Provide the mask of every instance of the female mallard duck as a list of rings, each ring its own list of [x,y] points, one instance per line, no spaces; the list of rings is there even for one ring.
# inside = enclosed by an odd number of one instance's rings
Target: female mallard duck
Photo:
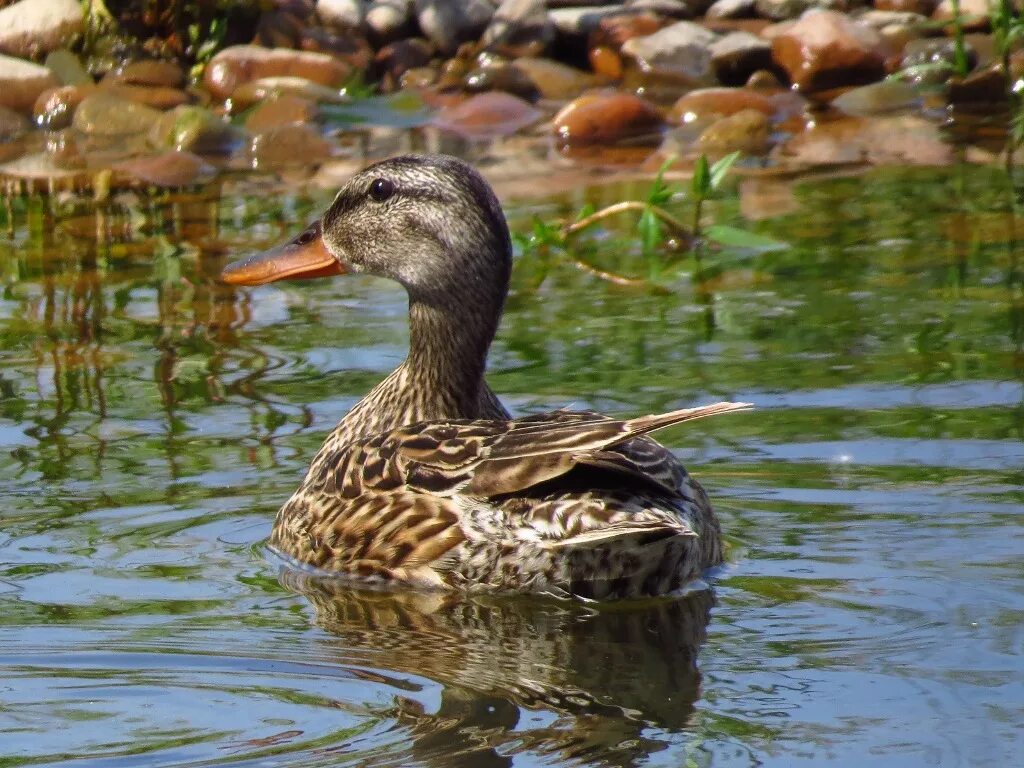
[[[360,273],[392,278],[405,287],[409,295],[410,349],[407,359],[345,415],[316,455],[303,483],[277,515],[269,544],[282,555],[322,571],[366,580],[475,591],[505,590],[605,598],[655,595],[675,591],[723,558],[719,525],[705,492],[669,451],[647,436],[649,432],[696,418],[746,408],[746,403],[723,403],[624,420],[587,412],[556,411],[513,420],[484,380],[486,355],[497,328],[508,287],[512,258],[508,227],[493,191],[474,169],[453,157],[405,156],[380,162],[360,172],[343,187],[324,216],[288,244],[227,266],[221,278],[232,285],[257,285],[281,279]]]

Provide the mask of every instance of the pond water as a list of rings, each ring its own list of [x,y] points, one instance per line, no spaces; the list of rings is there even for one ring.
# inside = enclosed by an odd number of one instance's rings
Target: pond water
[[[891,170],[798,183],[749,180],[718,204],[712,216],[789,243],[783,251],[708,254],[698,274],[681,256],[659,278],[666,291],[615,285],[577,268],[558,252],[520,255],[506,317],[493,351],[491,384],[519,414],[568,404],[633,415],[720,399],[752,400],[758,409],[661,433],[710,490],[732,548],[710,591],[641,605],[590,606],[530,599],[463,600],[433,595],[368,593],[308,583],[279,569],[262,547],[275,511],[295,487],[326,430],[405,353],[405,298],[396,286],[362,277],[234,291],[214,279],[224,262],[294,232],[331,199],[325,190],[275,195],[251,181],[158,202],[116,198],[102,218],[83,208],[51,217],[37,199],[18,209],[19,224],[0,249],[0,765],[587,766],[1011,765],[1024,747],[1024,235],[1024,190],[994,168],[961,167],[941,170]],[[608,269],[646,274],[644,257],[607,231],[588,254]],[[525,232],[531,215],[571,214],[586,195],[507,203],[514,227]],[[777,216],[745,221],[756,195],[785,202]],[[629,191],[615,188],[591,195],[610,202]]]

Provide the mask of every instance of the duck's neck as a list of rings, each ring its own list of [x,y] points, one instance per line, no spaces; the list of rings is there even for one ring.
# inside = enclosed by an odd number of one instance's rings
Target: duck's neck
[[[327,442],[337,445],[418,421],[485,418],[508,418],[508,414],[486,384],[484,377],[487,353],[500,319],[500,304],[492,311],[474,311],[464,306],[456,308],[448,304],[421,301],[411,298],[410,303],[410,349],[406,360],[356,405],[340,423]]]

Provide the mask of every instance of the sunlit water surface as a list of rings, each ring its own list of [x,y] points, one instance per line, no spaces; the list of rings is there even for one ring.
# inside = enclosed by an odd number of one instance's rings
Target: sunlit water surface
[[[758,222],[743,221],[735,192],[713,214],[789,243],[782,252],[709,254],[699,273],[683,258],[659,278],[669,291],[616,286],[572,266],[559,253],[520,256],[508,310],[492,356],[492,385],[518,413],[571,404],[631,415],[725,398],[753,401],[757,412],[697,423],[662,435],[710,489],[731,543],[728,566],[712,577],[713,591],[646,605],[600,608],[531,599],[458,600],[428,595],[360,593],[282,575],[262,547],[275,511],[297,483],[325,431],[404,354],[405,298],[393,284],[361,278],[234,291],[214,281],[221,264],[296,230],[330,199],[326,192],[273,195],[253,183],[155,204],[116,198],[104,219],[86,211],[47,218],[38,200],[21,209],[16,235],[0,245],[0,765],[181,766],[187,765],[586,766],[1012,765],[1024,746],[1024,348],[1020,199],[999,171],[967,167],[950,171],[891,171],[797,185],[794,211]],[[611,241],[588,256],[610,271],[649,274],[641,254]],[[569,215],[583,199],[508,202],[514,226],[525,231],[532,213]]]

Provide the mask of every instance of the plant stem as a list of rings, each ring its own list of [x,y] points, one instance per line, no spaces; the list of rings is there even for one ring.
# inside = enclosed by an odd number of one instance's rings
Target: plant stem
[[[687,234],[687,228],[681,221],[661,208],[642,201],[626,200],[603,208],[583,218],[562,227],[562,235],[566,236],[572,234],[588,227],[600,220],[610,216],[629,211],[642,211],[649,210],[656,216],[678,232]]]

